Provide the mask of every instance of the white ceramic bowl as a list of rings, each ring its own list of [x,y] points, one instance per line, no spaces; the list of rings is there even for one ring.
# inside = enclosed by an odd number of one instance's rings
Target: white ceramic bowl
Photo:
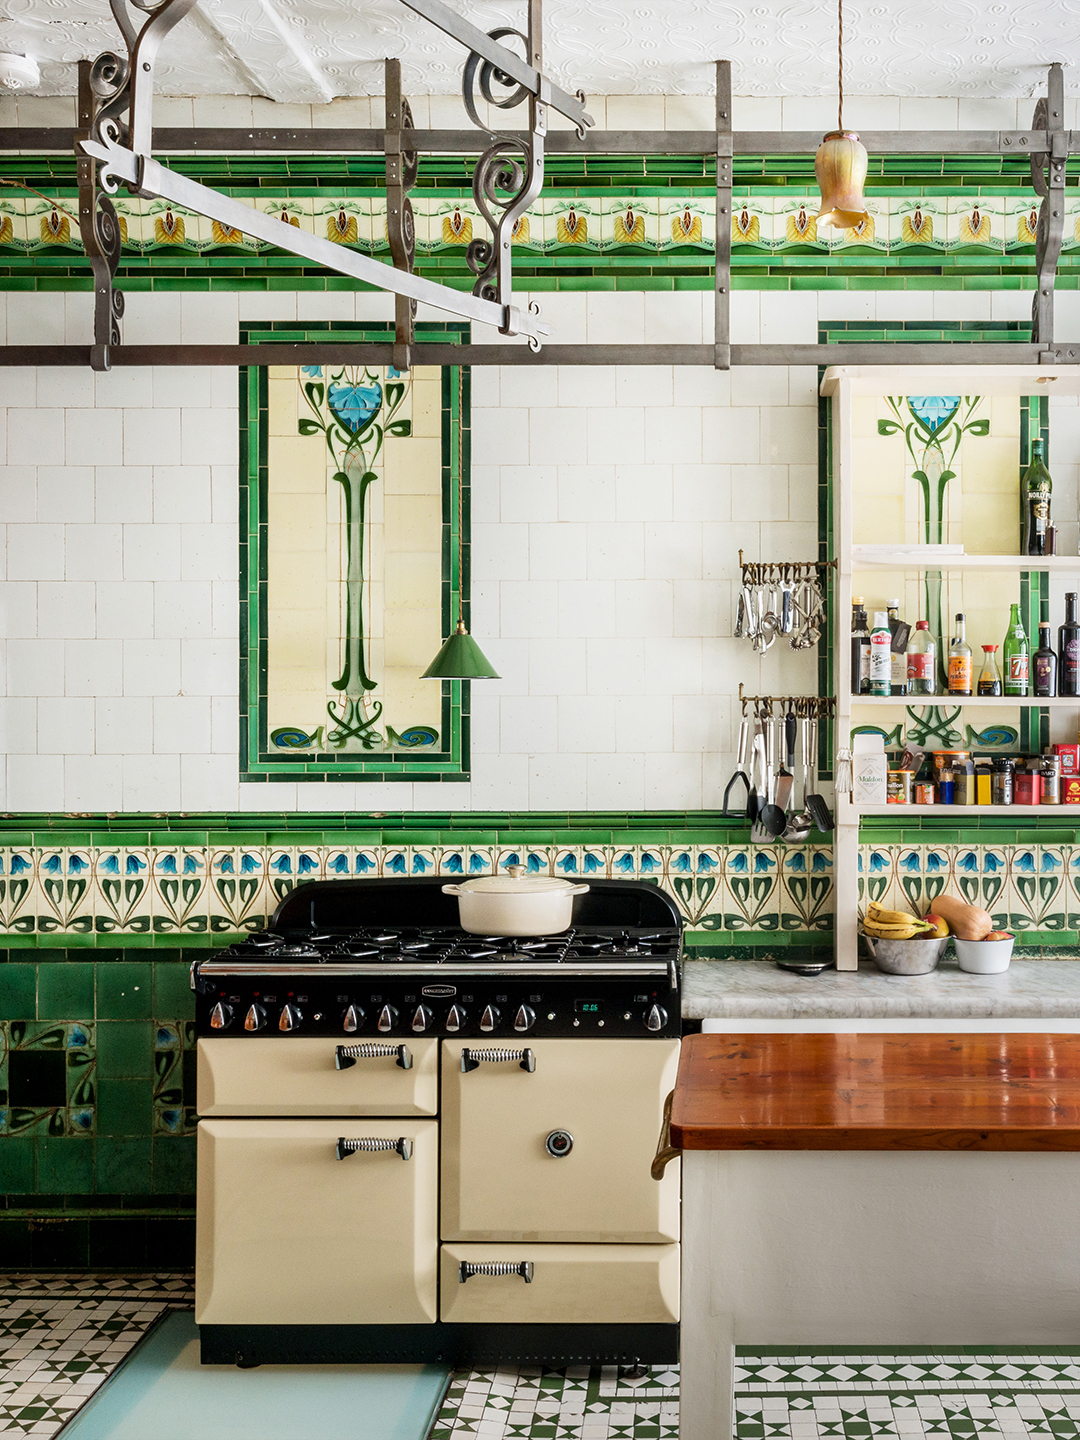
[[[1009,966],[1015,941],[1015,937],[1011,936],[1005,939],[973,941],[953,938],[960,969],[966,972],[978,974],[990,974],[1004,972]]]

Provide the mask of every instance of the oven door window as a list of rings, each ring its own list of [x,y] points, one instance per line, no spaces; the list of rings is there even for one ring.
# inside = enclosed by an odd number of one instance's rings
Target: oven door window
[[[679,1166],[671,1165],[661,1183],[651,1179],[650,1167],[661,1125],[663,1099],[674,1085],[679,1041],[540,1039],[530,1044],[536,1068],[527,1072],[516,1060],[484,1062],[462,1072],[462,1049],[485,1050],[484,1042],[443,1041],[443,1102],[442,1239],[447,1240],[591,1241],[613,1243],[655,1243],[678,1240]]]
[[[198,1216],[195,1317],[198,1323],[219,1325],[431,1323],[437,1314],[437,1121],[409,1119],[343,1119],[327,1120],[203,1120],[198,1129]],[[380,1146],[340,1146],[341,1141],[391,1142]]]

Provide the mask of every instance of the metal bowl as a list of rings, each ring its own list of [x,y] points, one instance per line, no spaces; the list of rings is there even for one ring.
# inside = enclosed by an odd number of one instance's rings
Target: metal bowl
[[[935,969],[947,943],[948,937],[925,939],[889,939],[864,935],[867,947],[879,970],[888,974],[909,976],[927,974]]]

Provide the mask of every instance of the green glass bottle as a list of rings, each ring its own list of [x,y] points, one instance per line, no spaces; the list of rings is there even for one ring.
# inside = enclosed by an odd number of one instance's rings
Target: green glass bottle
[[[1046,533],[1050,523],[1052,480],[1044,462],[1044,442],[1040,437],[1031,441],[1031,460],[1022,478],[1022,493],[1024,497],[1025,530],[1024,539],[1024,553],[1034,556],[1046,555]]]
[[[1029,648],[1028,639],[1020,618],[1019,604],[1012,604],[1009,622],[1003,645],[1004,694],[1008,696],[1027,697],[1029,692]]]

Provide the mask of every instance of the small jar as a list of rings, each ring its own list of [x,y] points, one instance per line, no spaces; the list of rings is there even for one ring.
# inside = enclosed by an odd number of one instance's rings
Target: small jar
[[[976,790],[976,803],[980,806],[988,806],[993,803],[992,788],[992,766],[990,760],[982,759],[976,762],[975,784]]]
[[[937,791],[937,803],[944,805],[951,805],[955,803],[955,783],[954,772],[950,767],[938,770]]]
[[[1060,805],[1061,767],[1060,756],[1050,753],[1046,753],[1041,756],[1040,765],[1041,791],[1040,804],[1045,805]]]
[[[887,776],[887,804],[911,804],[911,782],[912,776],[910,771],[898,769],[889,769]]]
[[[913,796],[915,805],[934,805],[936,796],[936,787],[932,779],[920,779],[915,782],[913,789]]]
[[[953,761],[952,769],[954,780],[954,803],[958,805],[972,806],[976,805],[976,771],[974,762],[967,756]]]
[[[1014,789],[1013,803],[1020,805],[1038,805],[1041,799],[1041,782],[1037,760],[1019,767],[1014,776]],[[1035,769],[1031,769],[1031,764],[1036,765]]]
[[[992,781],[992,803],[996,806],[1002,805],[1010,807],[1013,803],[1013,769],[1014,761],[1012,757],[1001,756],[994,759]]]

